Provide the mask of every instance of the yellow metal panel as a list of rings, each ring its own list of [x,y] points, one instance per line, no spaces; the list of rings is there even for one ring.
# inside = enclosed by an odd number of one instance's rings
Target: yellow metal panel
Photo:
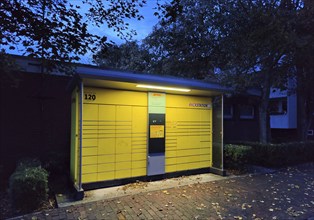
[[[211,155],[211,153],[212,149],[209,147],[204,147],[200,149],[200,154]]]
[[[85,87],[84,89],[85,93],[89,93],[94,94],[96,95],[96,99],[91,103],[100,104],[121,105],[132,105],[143,106],[147,106],[147,93],[141,92],[126,91],[118,90],[105,89],[95,88]]]
[[[212,136],[211,128],[212,128],[211,120],[212,122],[211,98],[205,97],[184,96],[174,95],[167,95],[166,118],[166,172],[171,172],[195,169],[207,167],[210,162],[211,158],[212,142],[211,144]],[[176,157],[175,162],[173,157]]]
[[[190,146],[190,138],[187,136],[178,136],[177,145],[177,150],[183,149],[187,149],[190,148],[191,144]]]
[[[85,139],[94,139],[98,138],[98,134],[93,131],[91,132],[85,132],[87,131],[83,129],[83,133],[82,138]]]
[[[142,168],[140,169],[132,169],[131,173],[132,177],[145,176],[146,174],[146,168]]]
[[[132,161],[143,160],[145,160],[147,156],[146,152],[142,153],[132,153]]]
[[[100,154],[115,154],[115,139],[113,138],[101,138],[103,139],[99,139],[98,152]]]
[[[115,174],[115,178],[118,179],[124,178],[128,178],[132,176],[131,173],[131,169],[127,169],[129,170],[116,170]]]
[[[208,107],[204,107],[195,105],[192,104],[211,104],[211,98],[207,97],[188,96],[176,95],[167,94],[166,104],[167,108],[169,106],[178,108],[184,108],[203,109],[208,109]]]
[[[140,144],[145,144],[147,139],[147,132],[146,130],[142,132],[139,132],[135,133],[132,129],[132,143],[135,144],[135,143]],[[143,123],[141,122],[135,122],[138,123]],[[145,126],[146,129],[147,125],[147,123]]]
[[[199,163],[200,162],[195,162],[193,163],[187,163],[181,164],[177,164],[177,169],[178,171],[189,170],[196,169],[200,168]]]
[[[116,106],[116,121],[121,122],[126,125],[131,122],[132,118],[132,107],[130,106]]]
[[[97,164],[97,156],[87,156],[83,155],[82,158],[82,164],[84,165],[93,164]]]
[[[105,172],[113,171],[112,172],[115,170],[115,164],[113,163],[110,163],[106,164],[98,164],[98,173]]]
[[[116,163],[128,161],[131,161],[131,154],[116,154]]]
[[[147,161],[146,160],[143,160],[139,161],[132,161],[132,169],[141,168],[146,169],[146,165]]]
[[[177,171],[176,166],[177,165],[168,165],[165,167],[165,171],[166,173],[175,172]]]
[[[121,135],[122,137],[126,135],[124,134],[130,134],[126,136],[129,137],[130,137],[131,133],[131,125],[117,125],[116,128],[116,133]]]
[[[132,149],[132,154],[144,153],[146,156],[146,150],[147,152],[146,147],[145,145],[145,148],[134,148],[134,145]]]
[[[84,174],[93,173],[97,173],[97,165],[83,165],[82,168],[82,173]]]
[[[83,129],[88,130],[94,130],[92,129],[98,130],[98,121],[96,120],[91,120],[93,121],[89,120],[84,120],[83,127]]]
[[[99,105],[99,120],[105,122],[109,123],[110,124],[114,123],[116,118],[116,107],[113,105]]]
[[[102,181],[111,180],[115,179],[115,172],[113,171],[109,172],[102,172],[97,174],[98,178],[97,177],[97,181]]]
[[[204,121],[211,121],[212,119],[211,114],[212,116],[212,111],[204,110],[200,110],[201,116],[201,120]]]
[[[115,168],[116,170],[120,170],[131,169],[131,161],[127,161],[123,162],[116,162],[115,164]]]
[[[132,140],[132,152],[146,152],[147,148],[147,142],[145,141],[140,142],[142,143],[138,142],[134,143]]]
[[[145,134],[147,131],[147,127],[148,121],[147,123],[148,118],[147,107],[140,107],[134,106],[132,109],[132,133],[144,132]]]
[[[116,139],[116,154],[124,154],[129,153],[130,155],[131,151],[131,138],[118,138],[120,139]]]
[[[91,121],[95,120],[97,123],[98,119],[98,105],[90,104],[84,104],[83,109],[83,118],[84,122],[86,120]]]
[[[83,136],[84,140],[86,138],[94,138],[91,136],[95,136],[95,139],[99,138],[98,137],[98,126],[91,127],[83,126]]]
[[[114,163],[115,161],[115,157],[117,157],[113,154],[111,155],[98,155],[98,164],[109,163]]]
[[[185,163],[196,162],[200,161],[199,156],[187,156],[185,157],[177,157],[177,164]]]
[[[208,155],[200,155],[200,161],[210,161],[211,159],[211,155],[210,154]]]
[[[204,168],[211,167],[212,166],[211,161],[202,161],[204,162],[200,162],[200,168]]]
[[[199,136],[180,136],[182,137],[178,137],[177,148],[177,150],[192,149],[196,149],[196,150],[200,148],[200,143]]]
[[[166,158],[165,160],[166,166],[176,164],[177,162],[177,158]]]
[[[98,120],[98,125],[99,133],[110,134],[115,133],[116,126],[115,122],[99,121]]]
[[[97,147],[98,145],[98,139],[83,139],[82,142],[83,147]]]
[[[82,152],[84,156],[98,155],[96,154],[98,154],[98,150],[97,147],[83,147]]]
[[[167,137],[166,135],[166,143],[168,147],[176,147],[177,145],[177,137]],[[166,128],[166,132],[168,130],[170,130]],[[166,133],[169,134],[169,132]]]
[[[166,156],[165,154],[166,158],[176,157],[177,155],[177,151],[175,150],[170,150],[166,151]]]
[[[109,131],[107,130],[98,130],[98,137],[99,139],[103,139],[116,138],[116,131],[114,130]]]
[[[180,157],[184,157],[194,155],[199,154],[199,149],[187,149],[185,150],[178,150],[177,152],[177,156]]]
[[[97,177],[97,173],[93,173],[89,174],[82,174],[82,183],[87,183],[96,182],[98,180]]]
[[[190,164],[185,163],[183,164],[178,164],[177,167],[177,171],[190,170],[191,168],[190,169]]]

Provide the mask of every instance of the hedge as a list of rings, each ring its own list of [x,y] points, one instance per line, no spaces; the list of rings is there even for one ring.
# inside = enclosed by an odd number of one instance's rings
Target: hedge
[[[247,164],[263,166],[268,167],[280,167],[299,164],[301,163],[314,162],[314,144],[313,140],[308,142],[296,142],[277,144],[269,144],[251,143],[231,144],[225,145],[224,150],[225,160],[225,164],[226,168],[243,166]]]

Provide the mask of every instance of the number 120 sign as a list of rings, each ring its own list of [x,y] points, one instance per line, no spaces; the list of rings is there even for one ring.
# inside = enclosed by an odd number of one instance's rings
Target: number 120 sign
[[[96,99],[96,95],[94,94],[85,93],[84,96],[86,101],[87,100],[94,101]]]

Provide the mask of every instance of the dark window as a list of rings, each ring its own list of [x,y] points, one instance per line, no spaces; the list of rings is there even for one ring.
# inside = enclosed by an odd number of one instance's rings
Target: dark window
[[[286,114],[287,112],[287,97],[283,97],[285,98],[275,98],[271,99],[269,104],[270,114],[273,115],[279,115]]]
[[[251,105],[240,105],[239,107],[240,119],[254,119],[255,114],[254,109],[255,108]]]
[[[232,119],[233,117],[233,105],[229,104],[224,104],[223,115],[224,113],[224,119]]]

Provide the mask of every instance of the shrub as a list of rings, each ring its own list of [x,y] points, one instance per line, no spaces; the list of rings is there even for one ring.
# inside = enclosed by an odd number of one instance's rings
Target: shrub
[[[33,163],[28,160],[28,162],[20,163],[14,173],[10,176],[9,185],[9,193],[13,204],[16,208],[24,210],[33,210],[39,207],[43,201],[46,201],[48,197],[48,175],[47,171],[39,166],[35,166],[36,163]]]
[[[41,167],[41,162],[36,158],[24,158],[22,159],[18,162],[17,167],[16,169],[19,170],[23,170],[27,168],[34,167]]]
[[[252,150],[250,146],[240,145],[235,145],[227,144],[229,145],[225,145],[224,149],[225,161],[225,166],[228,168],[242,168],[248,163],[251,156],[251,154]]]
[[[259,144],[257,143],[251,144],[253,157],[251,163],[253,164],[274,167],[280,167],[289,165],[293,165],[303,163],[314,161],[314,142],[290,142],[292,143],[272,144]]]
[[[313,140],[308,142],[296,142],[276,144],[246,143],[241,143],[241,145],[225,145],[225,154],[226,168],[230,164],[234,166],[234,164],[238,165],[242,163],[246,163],[254,165],[264,166],[269,167],[279,167],[299,164],[301,163],[314,162],[314,144]]]

